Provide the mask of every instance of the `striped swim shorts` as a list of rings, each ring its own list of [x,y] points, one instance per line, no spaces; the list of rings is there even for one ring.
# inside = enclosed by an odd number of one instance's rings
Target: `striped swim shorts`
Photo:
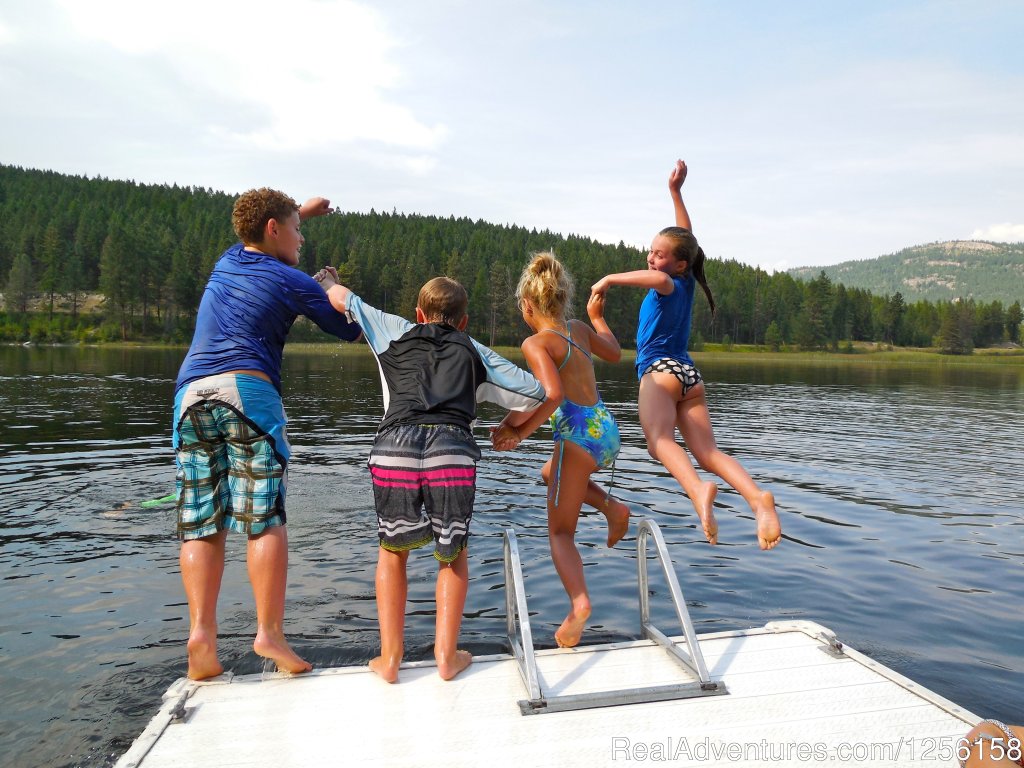
[[[467,544],[475,494],[476,464],[481,454],[472,435],[467,429],[453,425],[399,425],[377,436],[368,463],[372,477],[380,546],[390,551],[399,552],[414,549],[435,541],[434,556],[443,564],[454,561]]]
[[[268,527],[286,524],[285,497],[289,451],[285,428],[286,420],[279,393],[271,384],[257,377],[240,374],[227,374],[196,380],[180,390],[175,399],[173,434],[177,472],[177,535],[182,541],[204,538],[227,528],[243,534],[258,535]]]

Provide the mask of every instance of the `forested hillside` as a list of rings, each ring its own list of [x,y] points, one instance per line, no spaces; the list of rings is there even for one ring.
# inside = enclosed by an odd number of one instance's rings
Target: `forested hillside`
[[[950,241],[912,247],[878,258],[846,262],[827,267],[797,268],[788,272],[795,277],[808,280],[823,271],[833,281],[847,286],[865,289],[877,295],[901,292],[906,300],[922,300],[936,301],[970,298],[980,301],[998,301],[1009,304],[1024,298],[1024,243],[1009,244],[978,241]]]
[[[145,339],[185,342],[190,338],[199,299],[215,258],[236,239],[229,223],[234,196],[208,189],[135,183],[0,166],[0,280],[4,310],[0,315],[0,341],[26,341]],[[431,276],[444,273],[461,281],[470,293],[471,332],[486,344],[518,344],[527,333],[512,296],[520,272],[532,251],[552,248],[577,278],[577,309],[581,316],[590,285],[607,272],[644,268],[645,253],[634,248],[601,244],[586,238],[452,217],[444,218],[371,211],[367,213],[339,212],[305,223],[301,269],[311,273],[324,264],[336,265],[344,280],[373,305],[411,318],[419,286]],[[792,345],[805,349],[848,348],[851,341],[876,341],[909,346],[938,346],[958,352],[1020,338],[1020,301],[908,302],[900,292],[877,294],[840,285],[822,272],[807,282],[714,258],[714,244],[709,244],[708,277],[719,308],[713,318],[698,290],[692,345],[698,348],[704,342],[762,344],[775,349]],[[615,289],[610,294],[606,316],[625,346],[632,346],[641,294],[639,290]],[[292,331],[293,338],[324,338],[301,320]],[[103,299],[97,312],[83,311],[85,298],[100,293]]]

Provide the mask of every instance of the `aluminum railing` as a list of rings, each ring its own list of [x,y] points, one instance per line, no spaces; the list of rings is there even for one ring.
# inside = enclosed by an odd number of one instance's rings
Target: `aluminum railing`
[[[519,553],[514,531],[510,527],[504,531],[504,557],[506,617],[508,640],[529,698],[518,702],[523,715],[676,699],[722,695],[728,692],[723,683],[711,680],[675,573],[661,532],[657,525],[647,518],[640,518],[638,525],[638,581],[641,635],[666,650],[670,657],[698,679],[690,682],[575,694],[546,695],[542,684],[533,643]],[[686,651],[650,622],[650,588],[647,565],[648,540],[654,540],[655,556],[661,564],[675,609],[683,628]]]

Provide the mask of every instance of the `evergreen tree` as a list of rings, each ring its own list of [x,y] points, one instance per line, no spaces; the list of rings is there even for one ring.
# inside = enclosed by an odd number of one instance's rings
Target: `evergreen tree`
[[[883,330],[884,338],[891,344],[896,344],[899,340],[902,321],[906,310],[904,299],[901,293],[898,291],[890,297],[886,297],[883,315]]]
[[[55,294],[61,289],[64,255],[64,245],[56,222],[51,222],[44,232],[40,256],[40,262],[39,287],[48,298],[48,317],[51,321],[53,316]]]
[[[959,355],[970,354],[973,350],[972,328],[973,324],[973,308],[961,300],[948,304],[942,320],[939,332],[938,343],[940,351],[945,354]]]
[[[202,273],[203,256],[195,235],[190,233],[173,249],[169,280],[171,297],[178,313],[182,313],[191,320],[195,316],[205,283],[205,277]]]
[[[985,347],[999,343],[1004,340],[1005,320],[1005,314],[1001,302],[996,301],[989,304],[982,304],[977,306],[973,338],[976,347]]]
[[[1012,342],[1017,343],[1021,343],[1021,325],[1024,320],[1024,316],[1020,301],[1016,301],[1008,309],[1006,315],[1006,330],[1008,339]]]
[[[132,239],[125,227],[120,221],[114,221],[102,247],[100,261],[100,287],[117,316],[123,340],[128,338],[131,318],[137,297],[138,282],[135,277],[136,260],[134,256]]]
[[[30,258],[25,254],[19,254],[14,260],[9,273],[4,297],[5,308],[9,311],[15,311],[23,314],[27,312],[29,301],[33,294],[34,281],[31,262]]]
[[[804,349],[822,349],[835,339],[831,326],[833,293],[831,281],[822,270],[819,277],[807,284],[806,296],[801,309],[797,326],[796,342]]]
[[[77,249],[72,248],[67,260],[62,277],[62,288],[67,294],[71,301],[71,315],[73,319],[77,318],[80,299],[85,286],[85,272],[82,258]]]

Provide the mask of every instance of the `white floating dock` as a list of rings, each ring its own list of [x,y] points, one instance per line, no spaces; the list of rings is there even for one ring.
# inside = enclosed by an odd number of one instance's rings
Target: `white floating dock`
[[[711,678],[727,685],[726,695],[605,707],[528,716],[519,710],[525,691],[515,658],[505,655],[481,657],[453,681],[441,681],[432,662],[403,664],[399,684],[387,685],[365,666],[320,670],[293,677],[279,674],[230,677],[200,684],[181,678],[164,695],[164,705],[116,768],[228,768],[232,766],[265,766],[269,768],[312,768],[316,766],[512,766],[516,768],[631,765],[643,762],[732,766],[769,760],[781,765],[860,765],[955,766],[955,744],[980,718],[849,648],[835,655],[827,629],[809,622],[780,622],[760,629],[698,636]],[[681,682],[688,674],[652,641],[539,651],[536,655],[542,685],[555,696]],[[174,709],[183,709],[184,718],[175,719]]]
[[[278,674],[221,677],[199,683],[182,678],[170,686],[160,710],[115,768],[318,768],[322,766],[362,766],[511,768],[626,766],[641,763],[731,767],[766,762],[782,765],[956,766],[957,742],[980,718],[841,643],[829,629],[809,621],[772,622],[758,629],[695,635],[658,526],[643,519],[638,532],[638,582],[643,640],[534,652],[514,533],[506,531],[505,554],[507,623],[513,653],[479,657],[453,681],[442,681],[432,661],[403,664],[399,683],[389,686],[365,666],[317,670],[297,676]],[[652,539],[685,634],[669,638],[649,623],[646,545]]]

